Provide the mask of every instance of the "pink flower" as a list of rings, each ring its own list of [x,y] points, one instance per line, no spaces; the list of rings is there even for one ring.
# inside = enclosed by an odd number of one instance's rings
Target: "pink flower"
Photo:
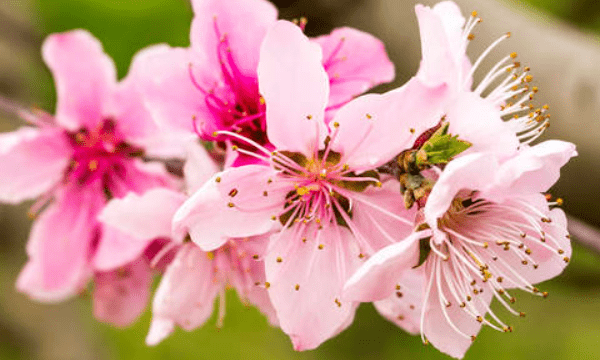
[[[156,239],[168,239],[172,242],[161,252],[176,251],[175,258],[167,267],[153,301],[153,319],[147,339],[149,345],[157,344],[170,334],[177,324],[189,331],[201,326],[212,314],[215,298],[219,296],[219,324],[223,320],[225,308],[225,293],[227,285],[234,287],[242,299],[259,307],[270,319],[272,323],[276,323],[275,315],[264,286],[265,280],[264,264],[262,259],[268,240],[267,235],[244,238],[229,239],[226,245],[212,252],[203,252],[194,243],[184,242],[184,238],[171,234],[171,224],[174,213],[186,200],[187,196],[176,190],[167,188],[155,188],[141,195],[131,193],[121,199],[114,199],[105,207],[100,217],[107,227],[113,227],[141,241],[150,243]],[[200,145],[194,143],[190,148],[184,171],[188,189],[193,192],[209,177],[216,172],[216,165]],[[160,261],[161,253],[153,261]]]
[[[31,210],[33,215],[42,212],[34,223],[27,248],[29,259],[17,282],[18,289],[37,299],[44,301],[58,301],[78,293],[95,274],[99,282],[95,294],[102,293],[106,283],[113,283],[112,275],[104,276],[122,266],[136,278],[144,272],[139,260],[148,245],[132,241],[130,237],[118,232],[103,228],[96,218],[109,198],[122,196],[131,191],[141,193],[155,186],[163,186],[173,181],[161,163],[144,161],[144,157],[171,156],[181,154],[180,146],[167,140],[152,122],[130,79],[117,83],[114,64],[103,52],[101,44],[87,32],[80,30],[50,36],[43,45],[43,58],[55,77],[58,101],[55,116],[37,110],[32,111],[12,106],[31,126],[25,126],[14,132],[0,135],[0,166],[4,170],[0,183],[0,201],[15,203],[38,197]],[[104,295],[95,300],[95,307],[99,307]],[[113,280],[119,282],[124,278],[134,281],[132,277],[120,277]],[[123,326],[127,321],[112,319]]]
[[[499,162],[497,156],[488,153],[466,155],[449,163],[435,184],[423,211],[423,222],[417,227],[427,229],[415,232],[405,239],[383,249],[372,257],[354,274],[345,287],[345,297],[352,300],[374,301],[383,299],[388,306],[386,314],[391,317],[390,301],[400,311],[394,316],[406,318],[409,325],[418,323],[422,335],[440,350],[461,359],[483,324],[501,331],[513,330],[490,310],[490,301],[495,297],[511,314],[521,315],[510,306],[516,299],[506,290],[515,288],[546,297],[533,285],[559,275],[570,259],[571,249],[564,212],[548,203],[542,194],[558,180],[560,168],[577,153],[573,144],[557,141],[547,141],[538,145],[524,148],[508,160]],[[423,278],[420,288],[423,299],[422,309],[408,306],[414,299],[397,296],[420,287],[412,283],[412,290],[402,288],[406,282],[419,276]],[[410,269],[418,263],[420,242],[431,249],[422,265],[415,270]]]
[[[205,141],[216,141],[219,149],[225,149],[228,143],[248,149],[247,143],[223,133],[215,136],[215,131],[228,131],[238,133],[266,147],[271,147],[265,131],[265,103],[259,92],[257,69],[260,47],[267,30],[276,23],[277,9],[266,0],[194,0],[192,3],[195,15],[191,30],[191,45],[190,49],[172,48],[162,44],[143,51],[134,58],[132,68],[156,118],[164,126],[177,129],[184,136],[194,135],[195,130]],[[394,76],[394,67],[387,57],[383,44],[372,36],[351,28],[335,29],[330,35],[317,38],[312,41],[320,46],[324,53],[323,61],[331,86],[331,93],[327,107],[332,112],[359,94],[380,83],[391,81]],[[242,156],[235,164],[240,165],[249,162],[257,162],[255,158]]]
[[[515,52],[506,56],[496,63],[479,84],[473,86],[473,76],[483,62],[499,43],[510,37],[510,33],[505,34],[489,46],[473,64],[466,55],[466,50],[470,41],[474,38],[472,31],[481,20],[474,11],[466,21],[457,5],[451,1],[442,1],[432,8],[417,4],[416,9],[421,35],[422,59],[417,77],[425,83],[433,86],[443,83],[448,84],[447,101],[444,112],[450,125],[449,132],[453,134],[460,134],[461,138],[474,144],[465,154],[489,151],[509,156],[517,150],[520,142],[529,144],[540,136],[548,125],[547,106],[536,109],[531,102],[538,89],[529,85],[533,79],[527,67],[522,69],[520,62],[513,61],[518,56]]]
[[[274,231],[265,255],[258,259],[265,261],[267,287],[281,327],[291,338],[296,350],[313,349],[351,324],[356,303],[341,300],[341,289],[347,278],[360,264],[360,259],[392,241],[391,234],[408,234],[411,230],[413,212],[405,210],[397,190],[398,182],[381,179],[372,171],[412,144],[418,135],[439,121],[438,114],[445,87],[431,89],[414,80],[401,89],[382,95],[366,95],[350,102],[339,110],[328,126],[325,121],[330,82],[323,66],[321,48],[307,38],[298,27],[289,22],[281,21],[273,26],[263,41],[258,68],[260,91],[266,101],[266,132],[275,150],[271,151],[250,139],[228,132],[219,132],[246,142],[252,151],[238,148],[237,152],[260,159],[257,164],[231,168],[215,175],[179,209],[174,218],[174,229],[181,236],[188,234],[202,250],[211,251],[227,244],[228,239],[258,235]],[[415,119],[414,128],[409,130],[409,122]]]

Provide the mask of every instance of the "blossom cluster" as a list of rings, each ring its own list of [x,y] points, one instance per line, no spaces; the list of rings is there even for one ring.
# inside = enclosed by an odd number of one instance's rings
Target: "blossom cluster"
[[[255,306],[289,336],[296,350],[313,349],[351,325],[358,304],[371,301],[382,316],[451,356],[461,359],[483,325],[505,332],[513,330],[489,308],[493,298],[515,316],[525,315],[513,309],[515,289],[546,297],[534,284],[558,275],[570,260],[571,248],[561,201],[545,194],[558,179],[561,167],[577,154],[573,144],[555,140],[534,143],[548,125],[548,106],[537,107],[532,103],[537,90],[527,69],[510,53],[474,80],[484,61],[509,34],[503,35],[472,62],[465,53],[480,19],[475,12],[465,18],[455,3],[446,0],[432,7],[415,6],[422,40],[422,59],[418,73],[404,85],[382,94],[361,94],[394,78],[394,69],[380,40],[353,28],[340,28],[314,39],[304,35],[305,20],[291,22],[277,19],[277,10],[266,0],[192,0],[194,12],[189,49],[156,44],[135,55],[128,75],[118,82],[114,65],[95,38],[83,29],[49,36],[41,52],[54,77],[58,99],[55,115],[2,100],[2,106],[16,112],[27,124],[16,131],[0,135],[0,200],[9,204],[37,198],[30,210],[34,220],[27,248],[28,261],[17,280],[18,290],[41,302],[63,301],[84,291],[92,291],[94,317],[121,327],[131,324],[144,311],[152,292],[152,278],[162,276],[152,300],[152,320],[146,342],[154,346],[178,327],[191,331],[205,323],[219,298],[219,322],[223,321],[225,289],[234,288],[245,303]]]

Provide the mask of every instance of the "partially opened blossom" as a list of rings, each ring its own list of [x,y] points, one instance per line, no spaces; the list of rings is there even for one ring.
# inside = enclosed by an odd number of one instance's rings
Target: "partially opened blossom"
[[[485,151],[489,151],[508,156],[516,151],[520,143],[530,143],[539,137],[548,125],[547,105],[538,109],[531,103],[538,88],[530,85],[533,78],[529,73],[529,68],[516,61],[517,53],[511,53],[497,62],[478,84],[474,84],[473,76],[496,47],[512,34],[507,33],[494,42],[472,63],[466,54],[467,47],[475,36],[472,31],[481,20],[476,12],[472,13],[468,20],[464,18],[458,6],[453,1],[443,1],[432,7],[417,5],[415,9],[418,18],[421,37],[422,59],[417,77],[425,83],[433,86],[442,83],[448,84],[446,104],[443,111],[450,126],[450,133],[459,135],[474,145],[464,154]]]
[[[242,135],[266,147],[271,148],[265,127],[265,99],[260,96],[257,72],[260,46],[268,30],[277,21],[277,9],[267,0],[193,0],[192,4],[195,16],[192,24],[190,48],[171,48],[165,45],[155,46],[142,51],[134,60],[132,67],[149,106],[162,126],[176,130],[183,136],[195,136],[194,131],[204,140],[217,142],[218,148],[224,150],[229,143],[247,149],[248,144],[224,133],[215,134],[215,131],[228,131]],[[394,76],[394,67],[387,57],[383,44],[373,36],[351,28],[338,28],[329,35],[316,38],[313,42],[320,45],[325,55],[322,60],[331,86],[331,94],[326,108],[332,112],[359,94],[380,83],[391,81]],[[254,158],[235,153],[241,157],[235,164],[242,164],[256,162]]]
[[[235,288],[243,301],[255,305],[269,317],[272,323],[278,322],[264,286],[265,278],[264,264],[262,258],[268,242],[268,234],[259,236],[229,239],[225,245],[212,252],[204,252],[194,244],[171,232],[171,224],[174,213],[187,200],[187,195],[173,188],[160,187],[150,190],[142,195],[131,193],[123,198],[112,200],[103,210],[100,217],[106,227],[113,227],[140,241],[149,243],[163,239],[171,243],[164,248],[162,253],[175,252],[175,257],[168,265],[155,295],[152,308],[152,321],[147,339],[148,345],[154,345],[160,342],[174,330],[176,325],[190,331],[204,324],[213,312],[214,300],[219,296],[219,322],[223,321],[225,306],[225,293],[228,286]],[[199,144],[191,144],[184,168],[188,191],[194,191],[216,172],[216,164]],[[153,262],[161,261],[161,254],[157,254]]]
[[[140,263],[148,244],[132,241],[131,237],[114,230],[105,229],[95,218],[109,199],[121,197],[131,191],[141,193],[156,186],[164,186],[174,181],[161,163],[145,161],[145,157],[178,156],[182,153],[180,147],[167,140],[153,123],[130,79],[118,83],[113,62],[104,54],[101,44],[87,32],[78,30],[66,33],[52,35],[44,42],[42,54],[55,79],[58,99],[55,116],[42,111],[13,107],[29,124],[13,132],[0,135],[0,167],[4,170],[0,182],[0,200],[11,203],[38,198],[31,210],[33,216],[39,215],[33,225],[27,249],[29,260],[18,279],[17,286],[19,290],[41,301],[59,301],[82,291],[88,281],[96,275],[99,281],[94,293],[99,295],[96,304],[104,299],[109,299],[107,283],[129,279],[138,284],[135,279],[125,275],[130,274],[146,285],[149,281],[149,271]],[[103,319],[123,325],[129,322],[109,316],[99,315]],[[142,305],[136,309],[136,316],[144,309]],[[125,314],[131,321],[135,316]],[[143,301],[132,299],[140,305]],[[135,295],[145,297],[143,292]]]
[[[401,89],[381,95],[367,95],[356,99],[341,108],[327,125],[326,120],[330,83],[323,65],[321,48],[309,40],[296,25],[281,20],[271,28],[262,45],[258,70],[259,89],[266,102],[266,129],[273,151],[250,139],[234,133],[218,132],[244,141],[251,150],[237,148],[238,152],[258,158],[259,162],[251,165],[229,168],[215,175],[179,209],[174,218],[174,230],[181,236],[188,234],[203,251],[212,251],[226,245],[230,239],[258,235],[274,231],[265,254],[256,256],[265,263],[266,282],[260,285],[267,288],[281,327],[291,338],[296,350],[311,349],[340,332],[352,322],[356,303],[341,299],[342,287],[348,277],[360,264],[362,258],[393,241],[391,234],[411,233],[415,212],[404,209],[396,180],[379,178],[373,170],[413,144],[418,135],[438,122],[438,112],[446,87],[428,88],[413,80]]]
[[[511,309],[516,297],[507,290],[515,288],[546,297],[535,285],[560,274],[570,259],[571,249],[564,212],[545,200],[543,193],[558,180],[560,168],[577,152],[572,144],[559,141],[547,141],[532,147],[527,146],[507,160],[500,160],[496,154],[484,153],[466,155],[450,162],[439,177],[428,198],[416,231],[407,238],[383,249],[368,260],[346,284],[345,298],[366,301],[385,300],[388,305],[387,313],[391,315],[389,302],[397,304],[398,316],[407,317],[413,325],[418,318],[421,334],[437,348],[453,357],[462,358],[482,326],[486,325],[501,331],[512,331],[511,327],[490,310],[490,302],[494,297],[510,312],[518,316],[524,314]],[[420,276],[424,279],[421,284],[422,308],[408,306],[413,299],[397,295],[406,293],[401,283]],[[420,244],[430,249],[421,265],[415,269],[410,268],[418,265]]]

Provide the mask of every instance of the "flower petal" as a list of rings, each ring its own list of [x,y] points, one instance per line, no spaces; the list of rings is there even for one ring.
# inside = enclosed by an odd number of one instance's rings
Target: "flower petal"
[[[327,134],[324,122],[324,113],[327,105],[329,93],[329,80],[321,62],[322,54],[320,47],[316,43],[311,43],[298,26],[286,21],[279,21],[271,29],[266,36],[261,48],[258,74],[260,91],[266,102],[267,133],[270,141],[279,150],[300,152],[306,155],[313,154],[316,146],[321,147]]]
[[[153,317],[150,331],[146,339],[147,345],[157,345],[173,331],[175,325],[179,325],[186,330],[190,331],[202,325],[212,314],[214,301],[222,284],[214,282],[213,264],[206,254],[194,245],[188,243],[181,247],[172,263],[168,267],[155,294],[152,307]]]
[[[423,85],[418,79],[413,79],[401,88],[382,94],[370,94],[359,97],[340,109],[330,124],[334,125],[331,145],[333,150],[341,153],[346,164],[355,171],[370,170],[387,162],[404,150],[411,148],[419,135],[439,122],[442,112],[442,103],[446,89],[443,85],[436,88],[431,88]],[[338,130],[334,128],[339,124]]]
[[[208,180],[219,170],[215,162],[210,156],[204,147],[196,141],[192,141],[187,146],[187,158],[183,168],[185,183],[186,181],[186,189],[189,194],[195,193]]]
[[[418,20],[421,38],[422,59],[420,68],[417,77],[429,85],[436,85],[443,82],[447,83],[452,92],[462,89],[465,84],[460,83],[464,80],[460,76],[462,70],[466,74],[470,65],[465,53],[463,44],[466,40],[462,33],[465,20],[456,4],[450,1],[443,1],[432,8],[418,4],[415,9]],[[465,64],[469,65],[465,71]]]
[[[399,288],[396,293],[387,298],[379,301],[375,301],[374,305],[378,312],[389,321],[395,324],[406,331],[412,334],[418,334],[420,331],[420,318],[422,309],[423,295],[423,290],[425,278],[422,268],[417,268],[403,273],[397,281]]]
[[[27,248],[30,261],[20,276],[16,288],[41,301],[56,301],[77,294],[83,287],[91,274],[91,270],[88,260],[90,256],[91,244],[98,231],[98,225],[94,218],[98,208],[103,205],[103,200],[94,191],[74,191],[58,199],[56,203],[47,208],[33,224]]]
[[[101,272],[96,274],[95,279],[95,285],[93,293],[93,312],[95,317],[100,321],[110,323],[119,327],[124,327],[131,324],[145,311],[150,294],[150,287],[152,283],[152,277],[150,268],[146,261],[140,258],[118,270],[107,272]]]
[[[76,130],[81,127],[94,128],[105,115],[104,109],[111,101],[112,92],[116,84],[116,70],[113,62],[104,52],[101,43],[88,32],[84,30],[75,30],[69,32],[50,35],[45,41],[42,48],[43,59],[52,72],[55,81],[57,94],[56,118],[58,123],[71,130]]]
[[[489,184],[493,182],[494,176],[499,166],[497,159],[490,154],[475,153],[463,156],[449,162],[438,180],[431,191],[424,209],[424,213],[427,223],[431,226],[437,226],[437,219],[441,217],[448,209],[457,194],[460,190],[474,190],[485,189]]]
[[[550,140],[538,144],[532,147],[526,147],[512,158],[504,162],[498,170],[495,182],[482,195],[489,199],[500,200],[507,196],[513,196],[516,194],[528,194],[544,192],[548,190],[558,179],[560,175],[560,169],[573,157],[578,155],[574,144],[556,140]]]
[[[449,124],[449,128],[448,132],[462,140],[470,142],[472,146],[462,153],[461,156],[471,153],[480,152],[485,152],[494,153],[503,158],[507,158],[516,152],[520,144],[518,138],[508,122],[503,121],[499,110],[488,101],[473,93],[469,92],[463,92],[447,107],[446,119]]]
[[[342,27],[333,30],[331,34],[319,37],[312,40],[320,45],[323,51],[323,65],[328,75],[331,88],[330,92],[329,107],[335,107],[348,101],[377,85],[393,81],[395,74],[395,67],[388,57],[384,45],[380,40],[369,34],[352,28]]]
[[[48,129],[40,130],[24,127],[14,132],[0,134],[0,167],[2,171],[0,178],[0,200],[4,202],[15,203],[34,198],[49,190],[61,180],[68,165],[71,154],[71,150],[66,138],[60,129]]]
[[[269,28],[276,22],[278,14],[276,7],[266,0],[192,0],[195,17],[192,23],[191,36],[191,43],[194,50],[200,53],[206,54],[211,67],[217,69],[221,68],[218,50],[224,40],[239,72],[245,76],[255,78],[259,59],[260,46]]]
[[[416,217],[416,206],[409,210],[405,209],[403,197],[399,190],[400,185],[397,181],[393,180],[384,182],[381,188],[369,187],[360,194],[354,194],[350,197],[353,201],[352,214],[352,222],[356,228],[367,239],[373,250],[373,252],[402,239],[408,236],[412,233],[415,224],[414,221]]]
[[[204,61],[200,55],[195,56],[189,49],[177,48],[172,48],[166,45],[157,45],[145,49],[136,54],[132,62],[129,78],[131,77],[146,100],[146,105],[159,127],[163,129],[170,134],[181,137],[183,143],[188,139],[195,138],[194,127],[194,118],[202,119],[212,116],[206,105],[205,96],[193,83],[190,71],[190,66],[203,68]]]
[[[142,255],[153,239],[139,239],[109,226],[102,226],[102,234],[99,243],[94,255],[92,262],[94,269],[100,271],[109,271],[125,265],[133,261]]]
[[[282,330],[288,334],[292,340],[295,350],[300,351],[313,349],[329,338],[341,331],[341,326],[351,324],[347,320],[353,316],[356,307],[355,303],[341,300],[342,287],[347,278],[359,265],[359,252],[352,235],[347,229],[331,225],[315,231],[316,236],[303,243],[292,230],[273,235],[271,247],[265,259],[265,266],[269,288],[269,294],[278,316]]]
[[[237,168],[230,168],[215,175],[179,208],[173,219],[173,230],[176,237],[184,237],[189,233],[193,241],[205,251],[211,251],[221,246],[230,238],[252,236],[266,233],[276,224],[271,218],[282,210],[286,195],[293,187],[287,184],[281,185],[277,180],[275,171],[266,166],[256,165],[250,165]]]
[[[343,293],[344,299],[356,301],[368,302],[380,300],[387,298],[395,292],[398,284],[397,281],[406,271],[410,271],[412,267],[418,264],[419,256],[419,240],[429,235],[423,232],[417,232],[394,244],[387,246],[376,253],[365,262],[350,278],[345,284]]]
[[[157,238],[171,238],[171,225],[173,216],[177,210],[186,199],[185,195],[166,188],[156,188],[148,191],[141,195],[130,193],[123,198],[111,200],[99,215],[99,220],[105,224],[105,227],[112,227],[135,239],[129,240],[140,242],[150,241]]]

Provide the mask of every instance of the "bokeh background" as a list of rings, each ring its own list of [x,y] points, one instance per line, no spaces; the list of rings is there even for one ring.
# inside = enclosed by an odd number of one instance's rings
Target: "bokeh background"
[[[327,342],[315,351],[295,353],[285,335],[270,326],[256,310],[244,307],[233,293],[228,294],[225,326],[219,330],[213,318],[204,327],[191,333],[179,331],[157,347],[147,348],[144,343],[150,316],[147,312],[136,325],[126,329],[116,329],[93,320],[89,298],[84,297],[56,305],[37,304],[14,290],[14,281],[26,258],[24,249],[30,225],[26,212],[28,204],[16,207],[0,206],[0,359],[238,359],[448,359],[432,347],[422,345],[418,337],[409,336],[381,318],[370,305],[361,305],[353,325],[338,337]],[[470,49],[475,56],[504,32],[511,31],[513,36],[497,53],[496,60],[508,52],[517,51],[523,63],[532,67],[536,83],[541,89],[539,100],[552,105],[552,126],[544,138],[561,138],[577,143],[581,156],[564,168],[561,180],[552,193],[566,199],[566,212],[595,227],[600,222],[600,90],[600,0],[456,0],[466,14],[476,9],[484,20]],[[187,46],[189,27],[192,15],[188,0],[1,0],[0,5],[0,93],[28,104],[33,104],[52,111],[55,99],[51,76],[41,61],[40,44],[48,33],[85,27],[102,41],[106,50],[115,60],[121,77],[126,74],[131,58],[140,49],[151,44],[165,42],[175,46]],[[514,333],[506,334],[484,329],[465,359],[600,359],[600,256],[598,250],[576,244],[572,262],[562,276],[540,286],[551,295],[546,300],[524,294],[518,296],[517,309],[527,313],[526,319],[512,318]],[[281,17],[287,19],[305,16],[309,19],[307,33],[314,35],[326,33],[336,26],[353,26],[372,33],[384,40],[398,73],[395,86],[402,84],[416,71],[420,57],[419,40],[413,0],[272,0],[280,9]],[[0,115],[0,132],[19,127],[19,120]],[[499,310],[506,319],[511,315]]]

